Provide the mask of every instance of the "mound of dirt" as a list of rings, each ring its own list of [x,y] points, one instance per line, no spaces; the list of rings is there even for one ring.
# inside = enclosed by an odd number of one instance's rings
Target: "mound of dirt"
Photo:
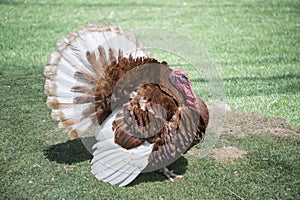
[[[224,120],[222,134],[230,134],[241,137],[244,137],[250,134],[271,134],[285,136],[300,136],[300,126],[293,126],[287,123],[284,119],[276,117],[269,117],[259,114],[255,113],[251,113],[239,111],[231,111],[229,107],[226,111],[225,119]],[[237,147],[227,146],[229,147],[215,148],[210,156],[221,162],[232,162],[238,158],[244,157],[247,153],[246,151],[236,148]]]
[[[290,135],[300,135],[300,126],[295,126],[289,125],[284,119],[275,117],[267,117],[260,114],[254,113],[250,113],[238,111],[227,111],[223,126],[222,134],[233,134],[239,136],[245,136],[249,134],[271,134],[287,136]]]

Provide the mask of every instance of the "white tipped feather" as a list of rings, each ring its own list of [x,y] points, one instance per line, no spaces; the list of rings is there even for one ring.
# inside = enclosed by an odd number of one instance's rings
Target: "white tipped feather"
[[[57,110],[59,109],[53,109],[51,113],[52,117],[58,120],[79,119],[77,120],[79,120],[83,118],[84,116],[82,112],[83,107],[85,107],[89,105],[92,105],[91,103],[88,103],[88,105],[76,104],[74,104],[70,106],[62,107],[64,108]],[[58,117],[60,118],[57,118]]]
[[[48,62],[49,65],[56,65],[61,57],[61,56],[58,52],[54,52],[50,54]]]
[[[80,65],[78,66],[74,66],[75,63],[72,63],[72,60],[68,60],[64,57],[62,57],[57,64],[57,69],[58,69],[60,73],[61,73],[63,74],[57,76],[61,76],[64,75],[68,76],[72,77],[72,76],[76,71],[80,69],[80,68],[78,67],[83,65],[79,63],[76,63]],[[65,56],[67,54],[65,53],[61,56]],[[76,58],[75,60],[77,60]]]
[[[62,104],[66,104],[70,105],[69,104],[71,105],[73,102],[73,98],[71,97],[62,97],[48,96],[47,101],[47,103],[57,102],[57,103]]]
[[[56,120],[63,120],[62,113],[61,115],[61,110],[55,109],[53,109],[51,113],[51,117]]]
[[[73,66],[73,68],[77,70],[78,71],[86,71],[90,72],[89,65],[89,64],[86,58],[86,51],[87,53],[88,49],[85,49],[84,53],[79,51],[79,49],[69,49],[63,52],[62,53],[62,57],[69,63]],[[93,49],[89,49],[90,52],[91,51],[95,49]],[[80,48],[79,46],[78,48]]]
[[[115,59],[121,51],[126,58],[131,54],[133,57],[149,55],[144,51],[144,47],[138,43],[136,37],[131,33],[123,33],[122,27],[107,25],[102,26],[95,24],[88,24],[86,27],[82,28],[66,37],[57,43],[57,51],[52,53],[49,57],[47,66],[45,66],[44,73],[46,77],[45,86],[45,92],[48,96],[47,103],[48,106],[53,109],[52,117],[62,122],[58,125],[70,131],[78,131],[81,133],[92,125],[95,120],[91,120],[95,113],[88,113],[91,115],[87,117],[84,111],[91,105],[86,102],[94,103],[94,92],[97,86],[99,78],[101,78],[103,72],[93,68],[89,62],[87,56],[87,52],[94,52],[97,60],[98,60],[102,57],[98,49],[99,45],[103,48],[107,58],[110,56],[109,51],[111,48],[114,52]],[[93,82],[76,76],[78,74],[84,74],[93,79]],[[81,104],[84,106],[76,106]],[[68,123],[64,121],[68,119]]]
[[[146,142],[138,147],[127,150],[122,147],[114,142],[114,133],[112,130],[112,122],[115,120],[116,114],[119,110],[111,114],[103,123],[97,130],[96,135],[97,143],[93,146],[94,152],[94,157],[91,163],[91,169],[92,173],[96,176],[96,178],[105,182],[108,182],[113,185],[117,184],[121,186],[124,186],[128,184],[141,173],[143,169],[147,166],[148,162],[148,158],[152,151],[153,145]]]
[[[58,69],[54,66],[48,65],[46,66],[45,66],[44,70],[44,74],[47,78],[51,78],[55,76],[56,76],[57,70]]]
[[[82,134],[85,131],[94,124],[93,120],[90,118],[85,118],[81,120],[77,123],[75,125],[71,126],[71,130],[77,130],[81,131]]]

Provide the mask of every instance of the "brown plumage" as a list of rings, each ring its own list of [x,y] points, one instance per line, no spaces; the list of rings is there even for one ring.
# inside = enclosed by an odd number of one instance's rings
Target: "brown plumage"
[[[60,121],[60,126],[68,131],[70,136],[74,138],[81,136],[88,128],[94,125],[99,125],[95,135],[97,142],[94,146],[94,157],[92,161],[92,172],[99,180],[124,186],[131,182],[139,173],[161,169],[169,178],[180,177],[165,168],[193,146],[199,143],[205,133],[209,118],[208,110],[203,100],[199,99],[192,90],[191,83],[186,73],[181,70],[172,70],[165,61],[160,62],[153,58],[145,51],[143,46],[132,33],[124,33],[120,27],[114,26],[102,26],[91,24],[70,35],[58,44],[58,51],[50,55],[48,64],[45,68],[44,73],[46,77],[45,92],[48,96],[47,103],[52,110],[52,117]]]

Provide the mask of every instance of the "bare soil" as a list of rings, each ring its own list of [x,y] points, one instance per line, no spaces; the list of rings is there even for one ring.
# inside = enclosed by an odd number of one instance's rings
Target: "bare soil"
[[[232,146],[226,146],[228,147],[216,148],[214,149],[212,155],[212,157],[219,161],[226,162],[231,162],[238,158],[245,156],[248,153],[245,151]]]
[[[255,113],[250,113],[238,111],[231,111],[227,110],[225,119],[224,121],[222,134],[231,134],[240,137],[245,137],[250,134],[271,134],[285,136],[300,136],[300,126],[293,126],[287,123],[284,119],[276,117],[268,117]],[[217,160],[221,162],[231,162],[238,158],[244,157],[247,153],[246,151],[230,146],[226,146],[228,147],[216,148],[214,149],[211,156]]]
[[[230,111],[226,112],[226,116],[224,121],[222,134],[233,134],[239,136],[246,136],[250,134],[270,134],[288,136],[293,136],[300,135],[300,126],[293,126],[287,123],[284,119],[276,117],[267,117],[260,114],[254,113],[250,113],[238,111]]]

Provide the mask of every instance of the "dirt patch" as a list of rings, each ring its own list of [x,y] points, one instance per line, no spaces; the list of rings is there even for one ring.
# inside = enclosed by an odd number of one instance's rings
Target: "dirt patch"
[[[255,113],[250,113],[238,111],[227,111],[226,114],[223,126],[222,134],[232,134],[243,137],[249,134],[271,134],[287,136],[292,135],[300,135],[300,126],[295,126],[289,125],[284,119],[275,117],[268,117]]]
[[[231,162],[238,158],[245,156],[247,153],[246,151],[236,148],[237,147],[227,146],[229,147],[218,148],[214,149],[212,155],[212,157],[219,161],[226,162]]]
[[[225,118],[223,124],[222,134],[231,134],[236,136],[243,137],[247,136],[251,134],[271,134],[283,136],[293,136],[300,137],[300,126],[294,126],[287,123],[284,119],[276,117],[269,117],[259,114],[255,113],[251,113],[239,111],[231,111],[228,105],[225,109],[226,113]],[[243,157],[247,154],[247,152],[232,146],[220,148],[215,148],[210,156],[221,162],[231,162],[238,158]],[[210,111],[213,111],[214,107],[210,105],[209,106]]]

